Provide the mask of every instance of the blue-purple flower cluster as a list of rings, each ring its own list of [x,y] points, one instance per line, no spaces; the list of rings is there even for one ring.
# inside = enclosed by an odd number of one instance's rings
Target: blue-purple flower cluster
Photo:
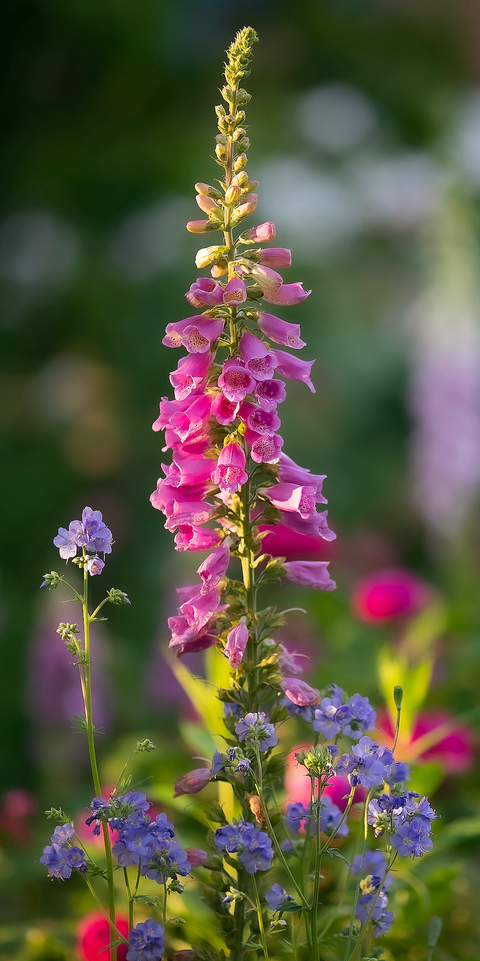
[[[391,776],[392,769],[395,765],[395,760],[393,754],[388,748],[373,741],[367,734],[360,738],[359,743],[352,747],[352,754],[344,754],[338,759],[336,774],[347,778],[352,787],[359,785],[369,788],[380,785]]]
[[[261,753],[265,753],[269,748],[276,746],[278,739],[273,724],[269,723],[266,715],[262,712],[253,712],[248,714],[240,720],[235,729],[237,735],[240,742],[246,740],[253,744],[257,744]]]
[[[329,696],[323,698],[319,707],[314,710],[313,728],[316,732],[321,733],[327,741],[342,733],[354,740],[358,740],[365,732],[373,729],[375,725],[376,712],[366,697],[356,694],[349,698],[342,689],[335,684],[328,685]]]
[[[82,513],[82,519],[70,522],[68,529],[59,528],[58,534],[53,541],[54,545],[59,549],[60,557],[67,561],[77,555],[78,548],[86,550],[89,554],[86,563],[87,570],[92,575],[100,574],[104,566],[104,561],[98,556],[99,552],[104,555],[112,552],[112,533],[103,522],[102,512],[93,510],[86,506]]]
[[[331,799],[328,795],[324,795],[320,800],[319,822],[320,832],[335,836],[347,836],[350,831],[346,822],[340,824],[342,813],[340,809]],[[293,802],[288,805],[285,820],[286,827],[292,835],[297,835],[302,827],[308,833],[312,831],[315,821],[315,815],[311,805],[306,806],[301,802]]]
[[[68,823],[56,827],[51,837],[51,845],[45,846],[40,862],[48,867],[48,876],[63,880],[68,879],[71,875],[73,870],[77,870],[81,873],[86,873],[88,869],[84,851],[72,843],[75,833],[73,825]]]
[[[215,831],[214,842],[219,850],[225,850],[229,853],[239,853],[239,859],[249,874],[254,874],[258,871],[264,871],[269,869],[274,854],[271,840],[265,832],[256,829],[253,823],[241,820],[235,823],[225,825]]]
[[[164,885],[169,877],[176,881],[177,875],[186,876],[192,868],[186,853],[175,838],[173,825],[162,812],[152,821],[147,813],[150,807],[144,793],[131,791],[121,795],[112,795],[108,801],[102,798],[94,798],[90,806],[92,813],[86,820],[88,827],[94,822],[93,834],[99,834],[101,822],[107,822],[111,829],[118,831],[118,839],[111,851],[117,859],[119,866],[140,865],[141,874]]]
[[[433,845],[430,836],[433,821],[437,816],[426,797],[413,792],[406,792],[396,796],[383,794],[377,799],[370,801],[368,811],[368,822],[374,827],[375,835],[379,837],[388,831],[391,845],[403,856],[419,857],[431,849]]]
[[[129,950],[126,955],[126,961],[159,961],[163,956],[165,946],[164,937],[164,930],[163,926],[157,923],[153,919],[149,919],[144,922],[137,924],[135,928],[130,931],[129,938]]]
[[[358,875],[361,871],[362,877],[360,888],[362,894],[356,906],[356,914],[362,925],[366,922],[376,897],[377,899],[371,918],[374,929],[374,936],[377,937],[388,932],[394,917],[393,912],[387,910],[389,901],[387,893],[392,883],[391,875],[384,876],[387,865],[387,859],[385,853],[378,851],[368,851],[362,860],[362,855],[357,855],[354,859],[351,870],[353,875]],[[377,897],[378,890],[381,885],[381,890]]]

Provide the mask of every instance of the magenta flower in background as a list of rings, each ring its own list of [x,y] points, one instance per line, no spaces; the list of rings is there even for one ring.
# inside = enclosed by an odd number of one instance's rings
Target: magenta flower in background
[[[316,705],[320,703],[320,695],[318,691],[303,681],[295,677],[288,677],[284,676],[280,682],[280,686],[290,701],[301,707],[305,706]]]
[[[192,771],[178,778],[175,783],[175,792],[173,796],[176,797],[187,794],[194,794],[198,793],[205,788],[211,778],[211,768],[200,768]]]
[[[429,603],[432,597],[432,590],[417,575],[405,569],[399,568],[394,568],[373,573],[359,581],[355,586],[351,599],[352,611],[361,620],[370,624],[383,624],[399,618],[404,618],[415,614]]]
[[[249,636],[244,617],[227,635],[227,642],[224,649],[224,652],[228,659],[231,667],[236,668],[241,664]]]
[[[309,586],[321,590],[330,591],[335,589],[336,584],[330,577],[328,570],[329,561],[285,561],[284,566],[287,577],[292,581],[303,586]]]

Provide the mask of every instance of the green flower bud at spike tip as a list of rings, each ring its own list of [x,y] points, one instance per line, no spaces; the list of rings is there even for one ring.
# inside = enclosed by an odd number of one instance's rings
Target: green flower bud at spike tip
[[[401,709],[403,698],[403,689],[400,685],[394,686],[394,700],[397,711]]]

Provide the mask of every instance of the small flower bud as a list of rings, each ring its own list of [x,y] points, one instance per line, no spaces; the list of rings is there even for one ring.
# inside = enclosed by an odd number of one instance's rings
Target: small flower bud
[[[235,184],[241,187],[245,186],[248,181],[248,175],[245,170],[241,170],[238,174],[236,174],[232,181],[232,184]]]
[[[127,594],[119,589],[110,589],[107,593],[109,601],[115,605],[131,604]]]
[[[245,153],[240,153],[234,160],[233,164],[233,168],[235,172],[242,170],[246,166],[248,159]]]
[[[200,269],[209,265],[228,253],[226,246],[212,246],[198,250],[195,258],[196,267]]]
[[[227,143],[227,137],[223,134],[221,133],[216,135],[215,139],[217,144],[220,144],[226,147]]]
[[[195,189],[197,193],[214,200],[222,200],[223,196],[222,192],[216,188],[210,185],[201,182],[195,183]]]
[[[245,111],[241,110],[238,110],[235,115],[235,123],[237,124],[241,124],[244,122],[245,118]]]
[[[246,104],[251,100],[251,96],[246,90],[242,88],[237,88],[236,99],[237,104]]]
[[[213,210],[219,210],[218,206],[215,201],[215,200],[207,196],[201,194],[197,194],[196,199],[197,204],[203,212],[209,214]]]
[[[223,105],[216,105],[214,109],[218,119],[226,115],[226,111]]]
[[[226,147],[222,144],[217,144],[215,150],[216,155],[218,160],[222,163],[226,162],[227,158],[227,152]]]
[[[232,219],[232,224],[236,224],[249,215],[254,212],[257,204],[257,198],[256,194],[251,194],[249,198],[242,201],[235,210]]]
[[[241,151],[242,153],[248,150],[250,145],[250,141],[248,137],[245,136],[240,139],[236,141],[237,145],[237,149]]]
[[[173,892],[177,893],[182,894],[184,890],[184,886],[177,880],[170,880],[169,889],[168,887],[169,892]],[[184,924],[183,919],[176,918],[171,920],[174,920],[177,924],[179,921]]]
[[[188,222],[186,226],[187,230],[192,233],[199,234],[219,230],[220,228],[220,224],[209,219],[210,220],[200,220]]]
[[[211,276],[214,278],[218,278],[225,275],[228,271],[228,267],[227,262],[222,259],[212,266],[211,271]]]
[[[239,127],[234,131],[233,138],[234,142],[236,143],[246,137],[246,131],[243,127]]]
[[[225,196],[225,202],[228,204],[235,203],[241,197],[242,191],[238,185],[233,184],[228,187]]]
[[[247,181],[242,188],[242,195],[246,195],[256,189],[259,184],[259,182],[255,180],[247,180]]]
[[[44,574],[44,579],[41,585],[40,584],[40,589],[46,588],[50,590],[53,590],[57,588],[61,581],[61,577],[56,572],[52,571],[52,572]]]
[[[151,740],[147,738],[142,741],[137,741],[136,752],[141,753],[149,753],[157,748],[156,747]]]

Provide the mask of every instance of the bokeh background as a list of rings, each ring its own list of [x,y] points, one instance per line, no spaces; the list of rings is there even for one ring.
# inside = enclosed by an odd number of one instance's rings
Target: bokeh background
[[[2,9],[2,120],[0,253],[1,325],[0,389],[1,497],[1,643],[0,958],[72,958],[76,922],[90,909],[79,880],[57,890],[36,860],[50,833],[41,812],[52,804],[80,812],[90,797],[85,749],[68,716],[79,710],[76,677],[54,628],[66,615],[58,594],[38,593],[41,575],[60,564],[51,538],[87,504],[102,511],[116,544],[96,592],[113,585],[128,592],[133,606],[113,609],[96,637],[97,702],[104,778],[113,782],[119,761],[134,738],[150,735],[159,747],[145,774],[159,801],[177,774],[191,767],[196,717],[163,656],[176,585],[190,578],[195,559],[174,554],[160,515],[148,504],[162,461],[160,437],[150,431],[175,356],[160,345],[166,323],[185,316],[184,292],[195,277],[195,239],[183,227],[196,213],[193,184],[217,176],[212,154],[223,51],[243,23],[253,24],[260,36],[249,81],[250,173],[260,181],[258,218],[277,224],[277,242],[293,249],[292,281],[300,279],[314,292],[294,313],[315,364],[316,395],[293,383],[282,416],[287,451],[294,459],[327,476],[330,519],[339,539],[328,554],[339,591],[320,599],[290,586],[291,603],[308,609],[291,620],[287,636],[311,657],[308,679],[320,686],[331,680],[368,695],[381,710],[378,659],[383,644],[405,643],[405,622],[363,618],[350,607],[358,580],[381,570],[407,568],[429,584],[435,617],[409,641],[410,665],[427,656],[436,664],[422,710],[460,728],[457,765],[440,750],[423,761],[446,834],[437,855],[426,859],[415,885],[404,887],[387,957],[411,961],[426,959],[426,923],[433,912],[445,919],[437,958],[478,958],[480,799],[475,773],[475,699],[480,677],[480,292],[478,287],[480,172],[480,14],[475,0],[322,0],[245,0],[241,5],[219,0],[5,0]],[[186,840],[202,841],[186,817]]]

